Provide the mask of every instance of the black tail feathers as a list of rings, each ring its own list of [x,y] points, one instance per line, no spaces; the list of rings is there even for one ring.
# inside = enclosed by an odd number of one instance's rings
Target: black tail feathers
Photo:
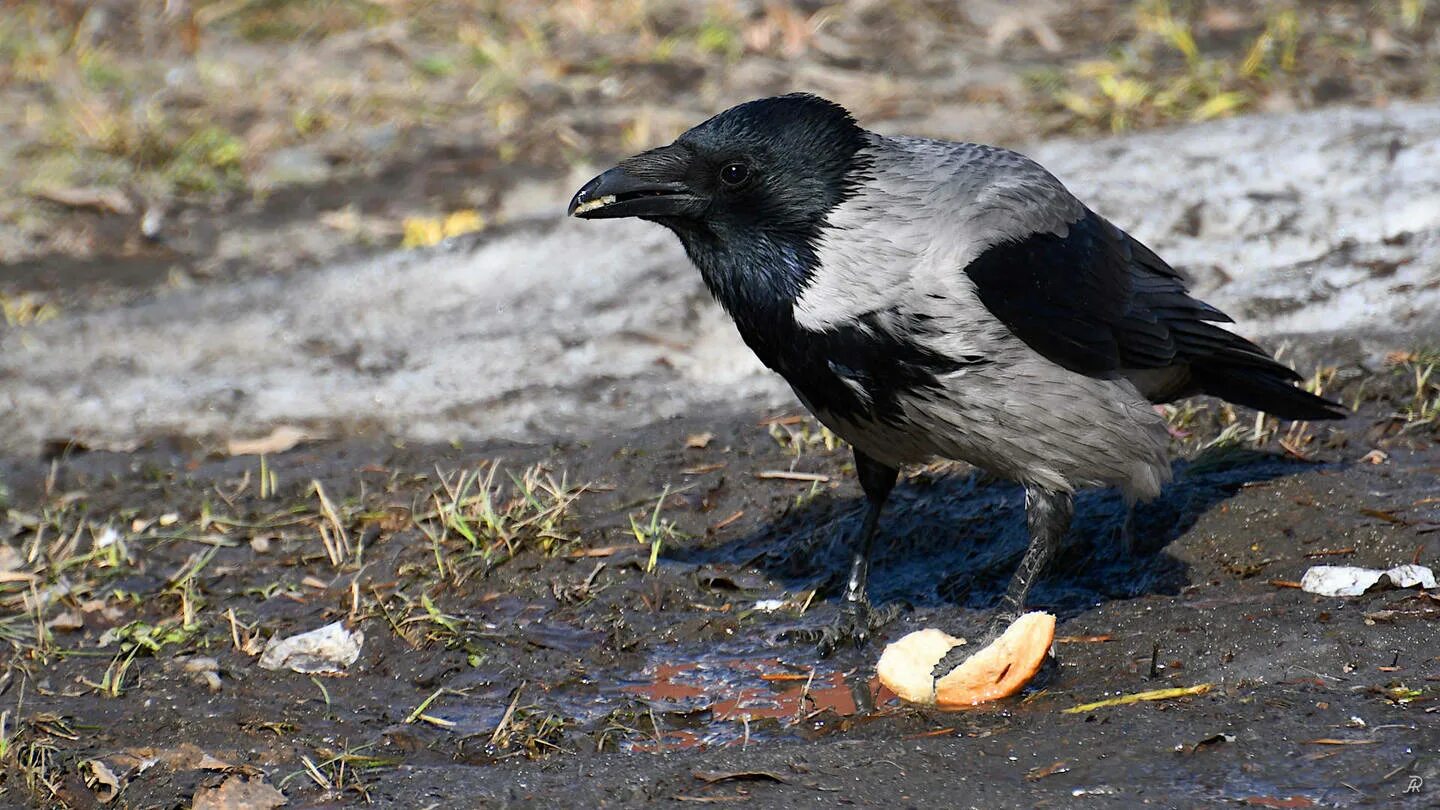
[[[1193,378],[1198,387],[1205,393],[1288,420],[1324,420],[1345,418],[1348,414],[1340,404],[1312,394],[1294,385],[1301,378],[1290,369],[1272,361],[1268,364],[1212,365],[1192,369]]]

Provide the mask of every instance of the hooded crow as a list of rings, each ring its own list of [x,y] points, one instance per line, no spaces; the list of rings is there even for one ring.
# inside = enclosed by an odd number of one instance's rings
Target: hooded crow
[[[1073,514],[1073,495],[1080,486],[1116,486],[1130,502],[1155,497],[1170,477],[1166,424],[1152,404],[1205,393],[1291,420],[1342,418],[1341,407],[1295,386],[1301,378],[1258,346],[1214,324],[1232,319],[1188,294],[1184,278],[1147,247],[1085,206],[1045,169],[1018,153],[990,146],[866,132],[839,104],[803,93],[746,102],[699,124],[671,144],[631,157],[585,184],[569,204],[569,214],[586,219],[640,217],[672,230],[751,350],[789,382],[799,399],[821,422],[852,445],[859,481],[868,501],[837,623],[821,642],[865,641],[875,622],[865,593],[869,553],[881,511],[902,466],[938,458],[961,460],[1024,485],[1030,543],[991,624],[991,634],[1020,614],[1033,581],[1055,552]]]

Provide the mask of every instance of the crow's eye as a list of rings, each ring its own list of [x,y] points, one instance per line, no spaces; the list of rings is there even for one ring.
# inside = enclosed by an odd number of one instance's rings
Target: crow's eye
[[[724,166],[720,171],[720,179],[724,184],[732,186],[737,186],[745,182],[748,178],[750,174],[750,170],[748,166],[742,163],[731,163]]]

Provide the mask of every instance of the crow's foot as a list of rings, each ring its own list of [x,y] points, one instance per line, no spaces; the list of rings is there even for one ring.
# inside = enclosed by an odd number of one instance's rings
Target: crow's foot
[[[876,610],[867,601],[843,604],[838,615],[833,623],[819,632],[814,640],[822,656],[828,656],[845,646],[862,647],[870,641],[876,631],[892,621],[899,614],[899,604],[892,604]]]
[[[899,611],[899,606],[893,604],[877,610],[866,602],[844,603],[835,621],[821,632],[817,645],[821,654],[827,657],[844,646],[863,647],[871,640],[875,631],[883,627],[895,618]]]
[[[978,636],[967,640],[966,644],[953,647],[931,670],[932,677],[937,680],[949,673],[977,652],[986,647],[1000,637],[1013,622],[1019,618],[1020,614],[1006,610],[1000,610],[992,616]]]

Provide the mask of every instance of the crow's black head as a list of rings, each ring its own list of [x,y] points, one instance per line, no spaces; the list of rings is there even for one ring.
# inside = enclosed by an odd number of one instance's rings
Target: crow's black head
[[[674,143],[636,155],[590,181],[578,191],[569,206],[569,214],[586,219],[636,217],[661,223],[677,234],[715,292],[736,316],[737,295],[759,305],[762,299],[793,298],[811,268],[814,242],[828,213],[851,193],[864,174],[862,150],[867,135],[843,107],[817,96],[799,93],[747,102],[719,114],[684,133]]]
[[[686,132],[672,144],[634,156],[586,184],[574,197],[568,213],[583,218],[638,217],[659,222],[681,233],[695,229],[725,232],[733,229],[794,230],[814,227],[844,198],[854,175],[856,153],[864,144],[865,133],[843,107],[814,95],[794,94],[746,102],[721,113]]]

